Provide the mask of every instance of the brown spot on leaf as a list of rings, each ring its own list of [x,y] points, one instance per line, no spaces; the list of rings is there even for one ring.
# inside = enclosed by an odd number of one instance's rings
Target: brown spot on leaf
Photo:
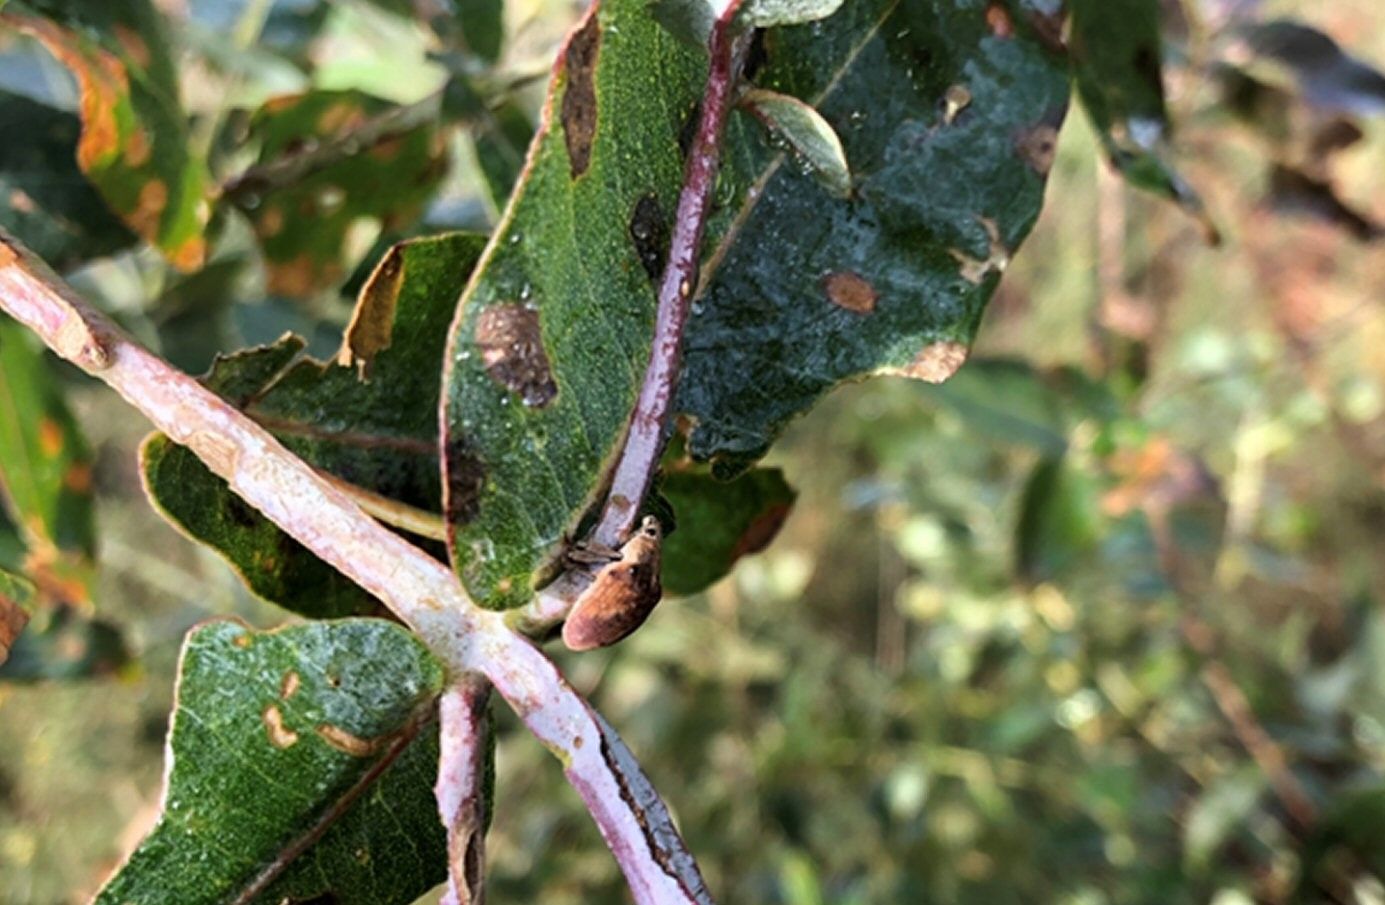
[[[939,341],[924,347],[910,364],[900,367],[890,367],[882,369],[880,373],[893,376],[901,376],[933,383],[941,383],[953,376],[965,361],[968,355],[968,349],[964,344],[954,341]]]
[[[8,200],[10,207],[14,210],[21,213],[31,214],[37,210],[37,205],[33,198],[22,190],[16,188],[11,191]]]
[[[271,293],[295,298],[309,296],[316,287],[334,279],[339,275],[340,265],[333,261],[317,261],[308,254],[304,253],[286,261],[276,262],[267,262],[267,284]]]
[[[148,69],[151,61],[151,56],[149,48],[144,38],[133,29],[123,24],[117,23],[113,29],[114,36],[127,57],[141,69]]]
[[[1056,156],[1058,133],[1054,127],[1045,123],[1041,123],[1020,133],[1015,140],[1016,151],[1029,167],[1041,176],[1047,176],[1051,169]]]
[[[157,235],[160,222],[169,197],[168,187],[161,179],[152,178],[141,186],[134,209],[125,213],[126,218],[140,235]]]
[[[1008,11],[999,3],[993,2],[987,6],[985,14],[987,25],[993,35],[998,38],[1005,39],[1013,37],[1014,31],[1014,24]]]
[[[248,632],[237,636],[232,640],[232,644],[241,649],[247,649],[251,647],[253,643],[253,636]]]
[[[293,697],[299,689],[301,682],[299,675],[294,671],[290,670],[284,674],[281,682],[280,693],[280,698],[286,701]]]
[[[567,84],[561,108],[561,116],[573,179],[579,177],[588,169],[597,120],[597,101],[594,80],[601,35],[596,9],[593,6],[582,26],[570,37],[564,56]]]
[[[488,307],[479,315],[475,335],[475,341],[485,368],[493,380],[521,398],[526,406],[544,407],[556,397],[558,388],[552,376],[549,360],[542,342],[538,312],[520,303],[503,303]]]
[[[130,168],[139,169],[149,162],[151,155],[151,143],[147,133],[144,129],[136,127],[129,136],[126,142],[124,157],[126,163]]]
[[[970,283],[978,285],[993,273],[1003,272],[1008,265],[1010,257],[1009,250],[1002,244],[997,223],[989,218],[982,217],[978,219],[987,233],[989,244],[988,256],[984,259],[973,258],[958,249],[949,249],[950,254],[960,263],[959,274]]]
[[[297,743],[299,739],[298,733],[287,727],[284,722],[282,714],[277,705],[269,704],[262,713],[262,718],[271,744],[280,749],[286,749]]]
[[[47,20],[27,17],[17,18],[19,29],[33,36],[75,76],[79,86],[82,129],[77,156],[79,166],[86,172],[105,166],[119,151],[121,137],[118,116],[119,108],[128,106],[129,85],[126,69],[117,57],[85,42],[80,37]]]
[[[194,235],[189,237],[173,249],[167,252],[167,257],[174,267],[183,272],[189,272],[199,269],[205,261],[206,255],[206,240],[201,236]]]
[[[62,451],[64,447],[64,433],[60,424],[53,419],[45,416],[38,422],[38,445],[41,453],[47,458],[56,458]]]
[[[756,553],[764,549],[778,533],[792,508],[790,503],[780,503],[769,508],[754,518],[737,540],[731,554],[733,562],[744,556]]]
[[[92,486],[92,470],[89,464],[83,463],[74,463],[67,468],[63,475],[63,486],[74,493],[83,494],[89,492]]]
[[[341,101],[328,106],[319,116],[317,124],[319,134],[329,135],[352,128],[364,122],[367,117],[364,111],[357,105],[345,101]]]
[[[452,526],[463,525],[472,521],[478,515],[480,496],[484,486],[486,471],[484,464],[464,436],[452,435],[444,445],[445,463],[445,513],[448,524]]]
[[[377,752],[390,737],[385,736],[369,739],[357,736],[340,727],[330,724],[322,724],[315,728],[318,735],[332,747],[353,757],[368,757]]]
[[[370,156],[381,162],[388,162],[398,158],[405,147],[407,138],[403,136],[398,136],[381,141],[369,149]]]
[[[874,310],[878,295],[872,284],[854,272],[842,271],[827,274],[822,281],[823,288],[829,300],[837,306],[859,314],[871,314]]]
[[[399,294],[405,275],[404,247],[396,244],[385,256],[376,267],[360,291],[355,309],[337,357],[337,363],[344,367],[356,366],[361,377],[368,377],[375,356],[390,346],[392,331]]]
[[[658,280],[664,268],[669,246],[669,231],[666,219],[656,194],[650,193],[641,197],[635,206],[629,225],[629,234],[647,274],[651,280]]]
[[[256,232],[263,238],[271,238],[281,233],[285,219],[282,208],[277,205],[267,205],[256,222]]]

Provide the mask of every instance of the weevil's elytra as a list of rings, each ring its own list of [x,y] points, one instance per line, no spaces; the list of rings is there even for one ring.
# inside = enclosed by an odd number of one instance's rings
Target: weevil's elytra
[[[621,548],[619,558],[602,567],[591,584],[577,599],[563,627],[562,635],[565,646],[576,651],[589,650],[614,644],[630,634],[646,620],[661,598],[662,592],[660,577],[662,529],[656,517],[646,516],[638,530]]]

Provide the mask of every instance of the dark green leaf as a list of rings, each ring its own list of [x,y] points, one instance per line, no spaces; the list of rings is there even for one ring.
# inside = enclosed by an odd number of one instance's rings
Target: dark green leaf
[[[428,512],[441,510],[436,444],[439,383],[443,346],[457,291],[476,261],[484,240],[468,233],[404,242],[390,249],[362,290],[355,318],[337,363],[327,364],[300,357],[302,342],[290,336],[272,346],[221,358],[206,379],[208,386],[250,414],[308,462],[353,485]],[[173,522],[223,555],[257,594],[284,607],[315,617],[376,612],[376,604],[368,595],[244,503],[190,453],[159,435],[146,443],[142,456],[149,495]]]
[[[117,2],[56,2],[52,0],[30,0],[25,6],[49,18],[9,12],[5,23],[39,40],[76,78],[81,96],[82,133],[77,148],[77,163],[109,205],[137,234],[157,247],[180,269],[193,270],[202,265],[206,253],[205,228],[210,216],[207,164],[190,150],[187,122],[179,100],[179,84],[161,17],[148,0],[121,0]]]
[[[504,0],[462,0],[458,12],[462,36],[466,49],[486,63],[493,64],[498,60],[504,43]]]
[[[374,220],[387,231],[415,218],[435,191],[446,170],[445,142],[436,121],[427,121],[398,132],[376,129],[383,115],[398,115],[398,110],[387,102],[356,91],[323,91],[273,99],[257,112],[251,124],[252,137],[262,142],[259,158],[261,166],[311,154],[324,155],[330,146],[343,149],[328,162],[280,177],[241,180],[234,189],[234,199],[251,218],[265,254],[271,293],[298,298],[336,285],[356,262],[346,259],[348,230],[360,220]]]
[[[116,252],[137,240],[113,215],[77,167],[76,152],[81,122],[76,117],[21,96],[0,91],[0,119],[13,134],[25,136],[25,140],[0,143],[0,197],[6,200],[0,207],[0,227],[12,233],[52,266],[62,271],[86,260]]]
[[[717,481],[702,470],[675,471],[665,475],[659,486],[660,493],[671,503],[677,515],[678,530],[665,537],[662,554],[662,585],[670,593],[684,595],[699,592],[726,575],[741,557],[758,552],[773,540],[797,497],[779,469],[754,469],[728,482]]]
[[[1218,238],[1197,194],[1168,161],[1169,122],[1164,97],[1158,0],[1072,0],[1070,45],[1075,81],[1083,103],[1095,125],[1111,163],[1134,185],[1174,200],[1198,220],[1210,242]]]
[[[997,276],[1037,217],[1056,132],[1067,102],[1066,72],[1029,25],[1030,3],[1011,4],[1016,24],[1004,38],[993,34],[983,11],[970,3],[855,2],[818,24],[767,31],[756,85],[812,104],[841,137],[857,183],[853,199],[836,200],[774,147],[750,115],[737,114],[729,125],[703,284],[695,299],[678,410],[692,417],[691,451],[734,472],[761,456],[784,424],[841,381],[884,371],[940,380],[960,365]],[[527,598],[536,572],[593,502],[593,490],[621,437],[649,352],[659,248],[642,247],[641,236],[658,235],[674,208],[683,168],[678,141],[704,90],[705,57],[679,44],[653,21],[645,0],[607,0],[573,39],[532,163],[463,302],[452,341],[447,390],[448,509],[455,564],[475,597],[499,607]],[[483,355],[484,336],[506,322],[523,328],[525,356]]]
[[[377,905],[410,902],[445,878],[445,841],[431,793],[438,749],[432,704],[443,683],[443,669],[407,630],[382,620],[352,620],[257,632],[234,622],[215,622],[192,632],[184,648],[168,748],[171,758],[160,821],[96,898],[98,904],[323,901]]]

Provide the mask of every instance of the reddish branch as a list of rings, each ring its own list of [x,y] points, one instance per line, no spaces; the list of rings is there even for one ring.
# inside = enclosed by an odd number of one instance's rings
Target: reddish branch
[[[623,542],[631,531],[661,455],[680,368],[683,337],[696,284],[701,245],[719,165],[721,137],[733,100],[744,44],[731,22],[738,4],[733,2],[713,29],[709,43],[710,67],[698,130],[686,160],[684,182],[676,212],[667,263],[659,286],[655,330],[651,356],[630,422],[627,437],[615,469],[607,501],[591,540],[611,548]]]

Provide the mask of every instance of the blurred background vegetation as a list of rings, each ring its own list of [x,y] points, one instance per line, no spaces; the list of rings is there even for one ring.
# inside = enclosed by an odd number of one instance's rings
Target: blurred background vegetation
[[[1325,100],[1308,76],[1253,68],[1229,35],[1228,16],[1301,18],[1364,60],[1385,61],[1385,10],[1377,1],[1237,2],[1168,3],[1167,85],[1182,167],[1225,237],[1216,249],[1178,208],[1132,191],[1109,172],[1080,110],[1063,129],[1044,216],[993,300],[971,363],[942,387],[885,378],[841,389],[793,429],[772,455],[801,493],[779,539],[703,595],[666,601],[645,630],[611,651],[559,659],[629,742],[672,807],[713,888],[725,902],[827,903],[1385,902],[1385,263],[1377,217],[1385,217],[1385,95],[1367,79],[1346,105]],[[286,93],[352,89],[397,106],[426,101],[454,71],[474,73],[465,127],[440,134],[426,148],[418,199],[360,200],[328,248],[284,250],[254,241],[259,198],[216,225],[209,267],[182,277],[150,250],[126,250],[71,271],[71,281],[181,367],[200,373],[215,353],[298,331],[329,355],[350,310],[350,293],[385,242],[406,234],[489,225],[537,110],[554,46],[580,8],[564,0],[509,0],[499,62],[436,58],[438,38],[406,2],[162,0],[182,32],[178,62],[186,101],[216,155],[223,135],[258,127],[242,113]],[[69,399],[94,451],[101,557],[93,596],[119,644],[92,630],[46,633],[50,666],[0,684],[0,903],[82,902],[155,818],[178,644],[192,624],[230,614],[267,627],[286,616],[252,598],[215,555],[179,537],[143,501],[133,450],[147,429],[135,414],[94,383],[70,378]],[[621,902],[625,896],[615,865],[550,756],[502,715],[497,811],[490,842],[490,902]],[[74,110],[72,79],[31,43],[0,36],[2,87]],[[218,171],[235,172],[254,161],[224,159]]]

